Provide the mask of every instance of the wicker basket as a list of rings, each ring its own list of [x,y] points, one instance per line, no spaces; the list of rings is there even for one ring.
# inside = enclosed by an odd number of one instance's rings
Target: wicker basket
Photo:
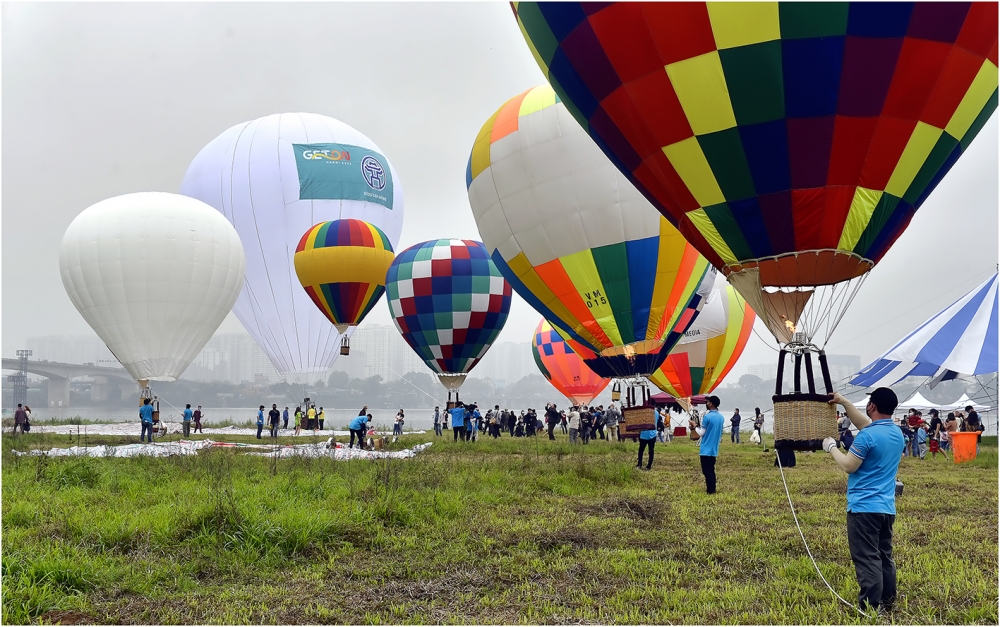
[[[838,432],[835,406],[829,403],[829,395],[799,393],[801,394],[773,395],[774,413],[774,449],[779,450],[813,451],[822,450],[822,442],[826,437],[838,438]]]
[[[623,421],[620,427],[620,433],[623,438],[638,438],[641,431],[656,429],[656,417],[654,407],[640,406],[634,407],[623,408],[622,412],[623,416]]]

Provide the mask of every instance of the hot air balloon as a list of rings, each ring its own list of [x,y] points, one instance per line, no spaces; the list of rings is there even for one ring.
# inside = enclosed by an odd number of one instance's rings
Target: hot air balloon
[[[294,257],[295,270],[300,282],[308,295],[319,309],[342,335],[341,355],[349,354],[347,329],[359,325],[385,291],[385,275],[393,259],[392,247],[384,233],[375,226],[355,218],[318,223],[307,231],[299,242]]]
[[[148,397],[148,381],[175,381],[200,352],[232,308],[242,286],[245,269],[244,252],[235,228],[213,208],[195,199],[169,193],[134,193],[107,199],[85,209],[70,223],[61,242],[59,262],[62,281],[70,300]]]
[[[572,403],[578,405],[588,404],[610,384],[610,379],[601,377],[595,374],[552,327],[550,323],[542,319],[537,326],[533,335],[532,350],[535,362],[542,375],[562,394]]]
[[[709,264],[642,197],[584,133],[549,86],[533,88],[505,103],[483,126],[474,144],[466,175],[469,198],[479,230],[495,264],[517,292],[568,340],[588,365],[600,377],[638,377],[655,372],[692,320],[713,285]]]
[[[740,357],[749,339],[756,317],[753,311],[731,285],[724,285],[712,295],[724,306],[726,327],[723,333],[691,342],[679,343],[671,352],[658,371],[650,377],[650,381],[659,388],[680,400],[689,399],[693,396],[709,394],[721,383]]]
[[[832,389],[823,348],[867,274],[902,233],[917,210],[973,140],[997,106],[997,3],[610,3],[514,3],[517,20],[537,62],[578,122],[636,187],[738,289],[782,346],[778,383],[787,351],[795,355],[797,392],[804,357],[810,393],[814,391],[809,354],[818,352],[827,392]],[[826,432],[835,435],[833,408],[826,407]]]
[[[216,207],[236,228],[247,252],[246,282],[233,311],[269,357],[276,370],[290,381],[303,382],[329,370],[336,358],[339,335],[296,280],[294,266],[295,249],[304,232],[319,222],[351,218],[365,221],[383,231],[392,247],[396,245],[401,231],[404,210],[403,193],[398,176],[383,152],[367,137],[346,124],[329,117],[307,113],[275,114],[233,126],[208,144],[191,162],[183,181],[181,192]]]
[[[484,355],[501,330],[508,316],[511,300],[511,288],[490,259],[483,244],[472,240],[440,239],[417,244],[401,252],[391,264],[386,276],[387,300],[395,325],[408,344],[437,376],[447,389],[449,404],[453,393],[457,393],[469,373]]]

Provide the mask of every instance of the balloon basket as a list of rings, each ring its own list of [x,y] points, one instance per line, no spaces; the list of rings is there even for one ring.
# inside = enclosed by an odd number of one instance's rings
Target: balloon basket
[[[774,449],[779,450],[814,451],[822,450],[822,441],[828,437],[836,439],[838,435],[836,407],[828,402],[829,396],[816,394],[792,394],[773,397],[774,409]]]
[[[956,464],[971,461],[975,459],[977,455],[976,449],[979,432],[950,432],[948,434],[952,444],[952,452],[953,460]]]
[[[345,337],[341,340],[340,350],[340,355],[349,355],[350,353],[349,338]]]
[[[616,402],[621,400],[621,388],[620,383],[616,381],[612,386],[611,397],[612,402]]]
[[[656,429],[656,416],[654,407],[638,406],[636,407],[630,407],[622,409],[623,419],[621,430],[622,436],[628,438],[638,438],[641,431]]]

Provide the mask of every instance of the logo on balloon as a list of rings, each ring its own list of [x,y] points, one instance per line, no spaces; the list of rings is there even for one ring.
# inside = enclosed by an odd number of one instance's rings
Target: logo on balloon
[[[366,182],[372,189],[380,191],[384,189],[386,184],[386,177],[385,172],[380,162],[372,156],[369,155],[364,157],[361,163],[361,170]]]

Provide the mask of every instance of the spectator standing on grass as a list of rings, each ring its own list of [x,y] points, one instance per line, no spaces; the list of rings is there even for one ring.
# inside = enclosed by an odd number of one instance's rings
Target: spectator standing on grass
[[[477,441],[479,429],[479,421],[481,416],[478,410],[478,406],[474,404],[466,415],[467,432],[466,437],[466,441]]]
[[[640,432],[639,437],[638,459],[636,469],[650,471],[653,463],[655,445],[658,433],[658,428],[645,430]],[[643,452],[648,447],[649,453],[647,466],[643,467]],[[657,418],[660,416],[657,410]]]
[[[294,419],[294,433],[297,437],[301,432],[301,425],[303,418],[303,413],[300,407],[296,407],[293,415]]]
[[[257,426],[257,432],[256,439],[262,439],[262,432],[265,422],[264,409],[265,409],[264,405],[260,405],[258,413],[256,422]]]
[[[193,416],[193,412],[190,404],[186,404],[185,408],[182,414],[182,421],[183,437],[187,438],[190,437],[190,432],[191,424]]]
[[[567,419],[569,435],[569,440],[571,444],[576,444],[580,428],[580,416],[579,407],[574,405],[571,409]]]
[[[289,415],[289,407],[286,406],[283,411],[282,416],[283,423],[282,428],[283,430],[288,428],[288,424],[290,416]]]
[[[761,411],[759,407],[755,407],[755,417],[753,425],[757,433],[759,439],[759,443],[763,446],[763,438],[762,429],[764,421],[764,416]]]
[[[584,445],[589,444],[591,437],[593,426],[593,413],[589,407],[584,407],[580,416],[580,434]]]
[[[371,422],[372,418],[370,414],[366,415],[359,414],[349,423],[350,439],[349,448],[354,448],[354,442],[356,437],[358,441],[358,448],[364,448],[365,438],[365,432],[367,425]]]
[[[694,418],[689,423],[689,427],[692,431],[692,439],[700,440],[699,452],[702,471],[706,482],[706,490],[708,494],[716,494],[717,482],[715,467],[719,451],[719,443],[721,439],[724,419],[718,408],[721,401],[718,397],[713,395],[706,398],[706,413],[701,419],[701,434],[697,429],[697,425]]]
[[[562,421],[554,403],[546,404],[545,417],[548,427],[547,431],[549,440],[555,440],[554,431],[555,427]]]
[[[441,416],[440,407],[436,405],[434,413],[433,420],[434,429],[436,436],[442,436],[441,420]]]
[[[276,404],[272,404],[272,408],[269,412],[268,416],[269,420],[269,434],[272,438],[277,436],[281,416],[280,412],[277,408]]]
[[[966,425],[967,430],[971,432],[978,432],[976,450],[978,456],[982,434],[984,428],[978,413],[971,405],[965,406],[965,411],[967,412]]]
[[[929,412],[931,419],[928,430],[928,433],[931,440],[939,440],[940,432],[943,428],[943,423],[939,416],[939,413],[937,409],[931,409]]]
[[[317,413],[317,418],[320,431],[324,429],[324,425],[325,415],[324,409],[321,405]]]
[[[465,441],[465,406],[461,401],[457,401],[455,407],[450,410],[451,424],[453,432],[453,442]]]
[[[15,436],[20,428],[22,435],[24,432],[24,426],[28,421],[27,413],[21,404],[18,404],[14,416],[15,425],[14,423],[13,433]]]
[[[139,410],[139,415],[141,423],[141,431],[140,441],[141,443],[145,437],[148,443],[152,443],[153,423],[152,417],[153,409],[150,399],[145,398],[142,405]]]
[[[741,417],[738,408],[736,408],[732,417],[731,418],[731,443],[740,444],[740,434],[739,429],[741,421]]]
[[[605,423],[608,442],[613,442],[618,440],[618,426],[620,414],[613,402],[605,413]]]
[[[317,420],[317,412],[314,404],[310,404],[309,408],[307,410],[307,429],[311,429],[316,436],[317,432],[318,423]]]
[[[928,447],[928,433],[926,427],[926,423],[922,422],[918,425],[914,438],[917,448],[917,454],[921,460],[925,459]]]
[[[393,428],[393,436],[402,435],[402,424],[404,413],[404,411],[401,407],[399,411],[395,416]]]
[[[847,533],[850,552],[860,589],[858,597],[860,606],[868,605],[881,613],[890,611],[896,599],[897,585],[896,567],[892,555],[893,526],[896,514],[895,499],[895,483],[901,458],[899,452],[904,445],[902,433],[893,423],[892,417],[898,403],[896,395],[890,388],[878,388],[871,393],[864,415],[839,394],[834,394],[830,402],[842,405],[854,426],[860,430],[848,453],[839,453],[832,438],[825,438],[822,448],[833,457],[838,466],[848,474],[847,497]]]
[[[565,411],[560,411],[560,427],[563,433],[568,435],[568,423],[567,416]]]
[[[194,432],[203,434],[203,430],[201,421],[204,415],[202,410],[202,406],[199,405],[193,414],[194,422]]]

